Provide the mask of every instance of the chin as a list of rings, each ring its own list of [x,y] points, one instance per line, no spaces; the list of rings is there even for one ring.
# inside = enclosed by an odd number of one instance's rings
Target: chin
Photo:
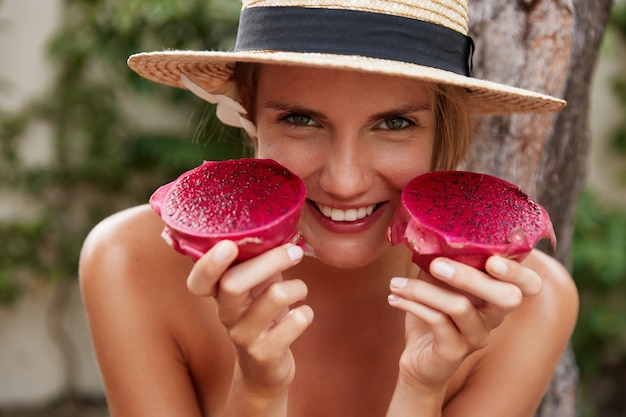
[[[365,245],[330,245],[314,246],[316,259],[325,264],[332,267],[342,269],[358,269],[366,267],[381,257],[390,246],[386,241],[376,245],[371,244]]]

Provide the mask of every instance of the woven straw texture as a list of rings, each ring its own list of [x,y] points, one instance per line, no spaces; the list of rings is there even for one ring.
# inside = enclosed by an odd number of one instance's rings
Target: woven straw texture
[[[478,114],[501,114],[554,111],[563,108],[566,104],[563,100],[527,90],[465,76],[443,70],[415,64],[356,56],[276,51],[248,51],[228,52],[206,51],[162,51],[136,54],[129,58],[128,65],[141,76],[156,82],[180,88],[185,88],[180,79],[183,74],[193,77],[202,88],[210,92],[217,92],[228,80],[235,62],[249,62],[307,66],[351,70],[394,76],[442,84],[449,84],[463,87],[468,91],[473,111]],[[243,7],[267,7],[280,6],[319,7],[356,10],[395,15],[431,22],[467,34],[467,2],[462,0],[325,0],[245,0]]]
[[[426,21],[444,26],[466,35],[468,31],[467,23],[468,19],[468,13],[467,2],[458,0],[419,0],[415,1],[389,0],[353,0],[349,1],[327,0],[249,0],[244,2],[243,8],[252,7],[292,6],[305,7],[319,7],[341,9],[356,10],[395,15],[415,19]]]

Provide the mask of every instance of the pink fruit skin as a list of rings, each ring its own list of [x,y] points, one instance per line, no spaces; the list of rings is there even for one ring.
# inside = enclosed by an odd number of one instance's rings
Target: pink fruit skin
[[[297,230],[297,225],[306,195],[306,190],[303,181],[273,160],[245,159],[222,161],[209,161],[183,174],[177,179],[158,188],[150,198],[150,204],[154,211],[161,217],[165,224],[162,237],[169,245],[179,252],[189,256],[195,261],[221,240],[231,240],[239,245],[239,254],[235,262],[240,262],[260,254],[272,248],[291,241],[307,250],[308,246]],[[247,164],[255,164],[253,175],[258,175],[259,179],[268,174],[268,168],[274,172],[282,170],[289,179],[281,181],[277,193],[288,196],[287,202],[270,199],[263,200],[253,192],[242,197],[224,196],[225,205],[229,199],[238,198],[245,201],[246,209],[255,210],[255,214],[262,213],[265,207],[277,204],[289,204],[280,213],[273,217],[267,217],[262,224],[252,225],[244,230],[223,231],[217,230],[201,230],[196,226],[187,226],[179,220],[179,210],[184,211],[185,217],[194,217],[202,210],[201,203],[197,203],[198,194],[220,193],[218,181],[224,181],[231,185],[234,180],[236,188],[248,189],[246,184],[237,183],[229,174]],[[173,211],[165,209],[174,197],[181,200],[180,193],[185,198],[185,182],[191,182],[193,178],[193,194]],[[216,169],[220,172],[220,177],[203,182],[195,178],[201,174]],[[213,219],[211,223],[219,225],[220,219]],[[255,188],[253,183],[249,189]]]
[[[425,174],[409,182],[403,191],[401,206],[387,231],[387,238],[392,245],[404,244],[413,250],[413,262],[421,268],[427,270],[432,260],[440,256],[450,258],[484,271],[486,262],[491,255],[499,255],[519,261],[523,260],[540,240],[548,237],[556,247],[556,239],[552,224],[545,209],[521,191],[518,187],[503,180],[491,176],[461,171],[444,171]],[[456,219],[446,223],[446,227],[440,227],[441,217],[435,221],[423,212],[416,212],[411,200],[416,196],[425,200],[435,198],[443,193],[449,195],[441,211],[452,210]],[[485,234],[491,236],[501,234],[507,237],[495,242],[482,242],[473,236],[464,236],[454,233],[455,224],[478,223],[477,227],[482,229]],[[507,221],[513,211],[518,210],[531,216],[523,220],[531,224],[513,225],[500,221],[499,209],[508,211]],[[503,204],[495,203],[494,212],[481,212],[485,214],[473,219],[472,211],[486,209],[485,199],[504,199]],[[494,195],[491,189],[481,190],[481,186],[488,182],[490,186],[502,190],[500,195]],[[468,185],[475,187],[471,199],[466,201],[464,195]],[[454,203],[463,200],[459,205],[464,210],[461,215]],[[436,190],[429,186],[439,187],[438,183],[444,184],[440,190]],[[449,198],[460,191],[461,196]],[[440,207],[433,210],[441,215]],[[492,234],[489,228],[498,228]]]

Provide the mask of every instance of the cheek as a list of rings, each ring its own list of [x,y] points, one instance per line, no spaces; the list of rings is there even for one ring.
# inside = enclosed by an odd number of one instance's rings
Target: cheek
[[[301,134],[297,136],[288,132],[278,123],[273,120],[275,116],[271,115],[259,114],[257,119],[258,123],[257,130],[258,136],[256,140],[256,157],[273,159],[303,179],[311,175],[319,169],[322,162],[325,158],[324,152],[328,149],[324,146],[325,143],[323,134],[314,135],[310,134]]]
[[[319,158],[315,148],[309,149],[301,143],[295,142],[288,144],[280,140],[267,140],[259,139],[257,143],[255,156],[259,158],[265,158],[272,159],[279,163],[300,177],[305,178],[317,169],[317,162]]]
[[[379,171],[386,173],[387,181],[392,184],[395,188],[401,189],[412,179],[431,170],[432,148],[431,144],[424,144],[421,146],[413,146],[398,150],[378,154],[379,167]]]

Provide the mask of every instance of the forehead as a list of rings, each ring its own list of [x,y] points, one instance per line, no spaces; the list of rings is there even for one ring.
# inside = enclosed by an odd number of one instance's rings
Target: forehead
[[[287,96],[291,99],[304,99],[318,97],[339,99],[343,97],[362,100],[386,100],[420,102],[426,104],[431,104],[434,96],[434,85],[409,79],[369,73],[335,69],[295,66],[273,65],[261,65],[258,74],[258,93],[262,95]]]

